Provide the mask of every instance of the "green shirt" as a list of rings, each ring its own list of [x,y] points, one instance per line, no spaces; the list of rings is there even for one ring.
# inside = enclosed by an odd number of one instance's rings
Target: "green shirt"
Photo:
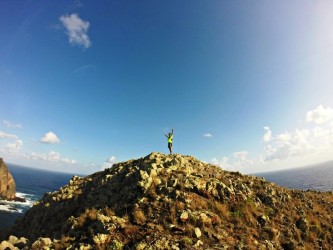
[[[172,143],[173,141],[173,134],[172,134],[168,136],[168,143]]]

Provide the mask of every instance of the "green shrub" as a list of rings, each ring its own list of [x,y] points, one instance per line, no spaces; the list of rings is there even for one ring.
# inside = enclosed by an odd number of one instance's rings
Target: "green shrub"
[[[116,240],[114,240],[110,243],[111,244],[107,246],[107,250],[122,250],[124,247],[123,243]]]

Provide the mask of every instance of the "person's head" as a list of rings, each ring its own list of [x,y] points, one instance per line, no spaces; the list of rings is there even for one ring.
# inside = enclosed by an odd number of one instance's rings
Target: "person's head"
[[[171,136],[173,134],[169,133],[168,136]]]

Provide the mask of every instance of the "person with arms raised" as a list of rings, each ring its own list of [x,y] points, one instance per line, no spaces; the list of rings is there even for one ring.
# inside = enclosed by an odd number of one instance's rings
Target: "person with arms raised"
[[[174,130],[172,127],[172,132],[164,135],[167,137],[168,143],[168,148],[170,152],[170,154],[172,154],[172,150],[173,138]]]

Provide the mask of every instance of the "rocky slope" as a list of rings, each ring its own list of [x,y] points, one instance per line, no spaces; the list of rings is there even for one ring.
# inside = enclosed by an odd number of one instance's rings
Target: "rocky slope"
[[[310,191],[300,191],[283,188],[257,177],[241,175],[240,173],[223,171],[218,167],[203,163],[190,156],[152,153],[146,157],[116,164],[111,168],[83,178],[74,176],[69,183],[58,191],[47,194],[29,210],[23,218],[18,221],[1,243],[0,248],[19,249],[190,249],[333,249],[333,194]]]
[[[11,200],[15,199],[16,189],[16,185],[14,180],[5,163],[1,157],[0,160],[0,199]]]

